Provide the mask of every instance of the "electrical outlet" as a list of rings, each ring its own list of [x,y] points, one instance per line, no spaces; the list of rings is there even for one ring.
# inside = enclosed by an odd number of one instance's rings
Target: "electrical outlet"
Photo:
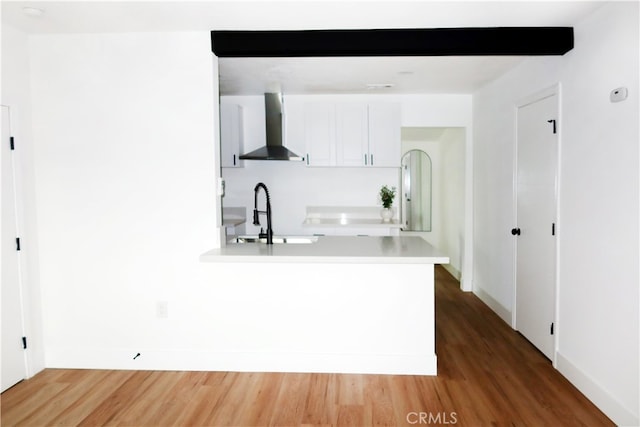
[[[157,318],[164,319],[168,318],[168,302],[166,301],[158,301],[156,305],[156,314]]]

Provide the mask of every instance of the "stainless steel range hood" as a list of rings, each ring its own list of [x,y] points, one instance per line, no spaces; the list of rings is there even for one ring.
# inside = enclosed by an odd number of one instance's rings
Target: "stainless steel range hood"
[[[283,146],[283,105],[281,93],[265,93],[265,103],[266,141],[266,145],[248,153],[240,155],[239,159],[246,160],[275,160],[302,161],[303,157],[297,155]]]

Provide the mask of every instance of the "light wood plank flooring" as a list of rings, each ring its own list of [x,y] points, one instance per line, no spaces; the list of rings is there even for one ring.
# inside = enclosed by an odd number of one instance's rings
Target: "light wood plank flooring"
[[[512,330],[475,296],[460,291],[458,282],[439,266],[436,270],[436,343],[439,373],[437,377],[419,376],[204,372],[68,370],[48,369],[6,391],[1,397],[1,426],[50,426],[57,425],[108,426],[218,426],[387,425],[392,426],[433,425],[488,426],[609,426],[614,424],[553,368],[548,360],[521,336]]]

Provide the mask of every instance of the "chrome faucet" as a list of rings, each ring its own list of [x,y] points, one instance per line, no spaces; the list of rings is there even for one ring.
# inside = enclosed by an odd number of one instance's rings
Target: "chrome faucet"
[[[259,234],[259,238],[266,238],[266,244],[273,244],[273,234],[271,218],[271,208],[269,191],[264,183],[260,182],[255,186],[254,191],[254,201],[253,224],[256,225],[260,225],[259,216],[260,213],[266,214],[267,218],[267,227],[266,234],[262,228],[261,229]],[[263,188],[266,195],[266,211],[259,211],[257,199],[258,199],[258,193],[260,188]]]

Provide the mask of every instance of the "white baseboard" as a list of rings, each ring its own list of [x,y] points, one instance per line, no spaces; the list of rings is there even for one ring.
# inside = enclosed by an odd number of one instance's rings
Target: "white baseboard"
[[[454,267],[450,264],[442,264],[442,267],[448,272],[457,280],[460,282],[460,287],[462,291],[467,292],[471,292],[473,288],[471,282],[462,278],[462,272]]]
[[[461,272],[454,267],[450,264],[442,264],[443,268],[449,272],[456,280],[460,281],[461,279]]]
[[[478,288],[473,291],[478,297],[482,301],[498,315],[502,319],[510,326],[512,325],[512,315],[511,311],[507,309],[503,306],[496,300],[490,295],[482,289]]]
[[[383,354],[379,355],[347,354],[243,353],[220,353],[201,350],[113,349],[83,348],[79,349],[53,348],[47,350],[47,368],[78,369],[162,370],[181,371],[223,371],[246,372],[298,372],[412,375],[437,375],[437,355],[419,354]]]
[[[576,366],[559,352],[556,353],[557,370],[563,375],[616,424],[619,426],[636,426],[640,425],[640,420],[638,414],[633,414],[630,410],[626,408],[613,396],[603,388],[587,374]]]

